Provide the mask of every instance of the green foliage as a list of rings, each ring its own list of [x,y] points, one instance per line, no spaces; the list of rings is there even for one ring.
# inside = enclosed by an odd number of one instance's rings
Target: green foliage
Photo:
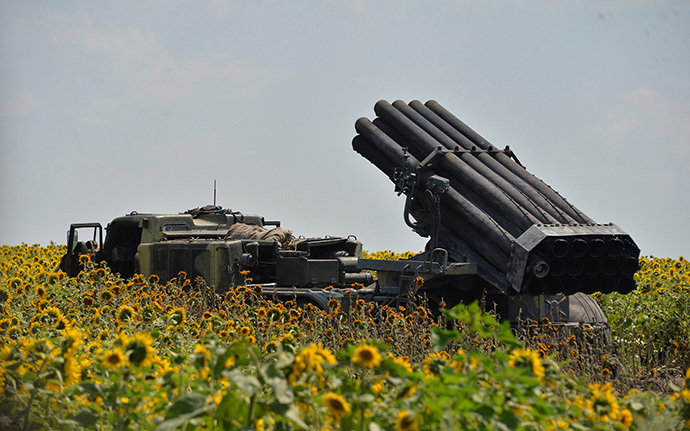
[[[690,414],[690,385],[687,373],[670,392],[616,392],[611,383],[589,383],[562,372],[571,365],[556,361],[539,347],[526,347],[506,325],[481,312],[477,304],[444,311],[444,318],[434,323],[422,307],[407,310],[373,309],[367,304],[355,302],[346,316],[333,303],[330,312],[267,302],[250,286],[240,287],[219,298],[200,281],[187,280],[185,273],[163,286],[155,278],[120,280],[106,269],[91,265],[75,280],[50,271],[61,251],[58,246],[2,248],[1,268],[5,275],[1,282],[0,349],[0,429],[201,430],[442,430],[683,429]]]
[[[617,346],[619,355],[625,362],[625,367],[620,368],[620,379],[626,382],[631,387],[641,386],[666,391],[672,390],[668,383],[675,380],[677,386],[685,372],[690,366],[690,264],[683,258],[676,259],[640,258],[641,269],[635,275],[638,286],[637,290],[628,295],[612,294],[595,296],[608,317],[613,341]]]

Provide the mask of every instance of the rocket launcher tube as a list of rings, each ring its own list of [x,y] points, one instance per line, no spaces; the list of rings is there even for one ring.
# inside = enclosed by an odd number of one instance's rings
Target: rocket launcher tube
[[[391,181],[395,182],[395,164],[389,159],[387,155],[382,152],[368,141],[361,135],[358,135],[353,138],[352,145],[354,150],[368,160],[389,177]]]
[[[530,184],[542,194],[579,223],[594,223],[593,220],[581,212],[568,202],[559,194],[541,180],[532,174],[528,172],[525,168],[514,162],[511,158],[504,154],[499,153],[495,155],[497,160],[516,175]],[[487,150],[490,145],[485,139],[459,119],[452,114],[435,101],[429,101],[424,104],[426,106],[449,124],[460,132],[481,149]]]
[[[463,182],[486,200],[492,208],[483,208],[483,210],[490,214],[494,211],[508,214],[524,231],[533,224],[540,223],[538,219],[532,215],[492,182],[478,173],[463,161],[451,154],[440,155],[440,165],[453,176]],[[430,136],[400,112],[384,101],[379,101],[375,106],[375,111],[380,118],[407,138],[410,144],[417,147],[423,154],[430,154],[440,145]]]
[[[462,152],[452,154],[463,161],[477,173],[493,183],[503,192],[538,220],[543,223],[556,223],[561,222],[537,205],[521,190],[501,176],[485,162],[481,160],[483,156],[493,159],[488,153],[474,153]],[[452,150],[459,145],[425,118],[402,101],[395,101],[392,106],[401,112],[431,137],[441,144],[447,149]]]
[[[407,155],[400,145],[383,133],[370,121],[366,118],[359,118],[355,124],[355,129],[372,143],[393,162],[396,167],[402,167],[407,158],[412,166],[415,170],[420,163],[415,159]]]
[[[543,218],[544,222],[561,223],[575,223],[579,222],[571,217],[552,202],[547,199],[544,195],[489,154],[484,152],[477,152],[476,157],[494,172],[499,175],[537,205],[539,211],[548,213],[553,219],[547,222],[548,218]],[[476,145],[460,132],[419,101],[414,99],[409,105],[414,111],[425,119],[439,134],[445,135],[455,144],[459,145],[466,150],[472,150]],[[505,157],[503,153],[496,156]],[[394,102],[396,107],[398,102]]]

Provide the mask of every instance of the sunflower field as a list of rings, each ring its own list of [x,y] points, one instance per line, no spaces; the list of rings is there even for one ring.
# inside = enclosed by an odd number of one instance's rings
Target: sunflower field
[[[0,430],[86,429],[115,430],[579,430],[690,429],[690,282],[690,266],[685,259],[642,258],[637,291],[628,295],[595,295],[610,319],[613,348],[593,349],[586,342],[586,334],[535,334],[530,327],[551,328],[550,322],[527,323],[527,331],[515,331],[475,305],[456,307],[435,320],[421,303],[402,308],[381,307],[354,298],[347,312],[333,299],[327,311],[271,301],[250,281],[219,296],[200,279],[190,280],[184,272],[165,284],[155,276],[123,279],[81,256],[87,269],[74,279],[55,271],[65,246],[1,246],[0,252]],[[369,256],[394,259],[410,255],[385,251]]]

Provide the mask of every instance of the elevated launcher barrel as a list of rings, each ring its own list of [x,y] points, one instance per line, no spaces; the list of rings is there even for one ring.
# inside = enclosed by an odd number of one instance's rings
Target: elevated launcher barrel
[[[445,248],[451,261],[477,263],[478,275],[502,294],[556,294],[630,292],[635,288],[634,274],[639,267],[639,249],[629,235],[613,224],[597,224],[541,180],[526,170],[508,147],[499,150],[435,101],[408,103],[379,101],[375,106],[376,119],[359,118],[354,126],[358,134],[352,141],[354,149],[388,176],[395,185],[396,192],[406,195],[404,215],[406,223],[423,237],[430,237],[428,249]]]

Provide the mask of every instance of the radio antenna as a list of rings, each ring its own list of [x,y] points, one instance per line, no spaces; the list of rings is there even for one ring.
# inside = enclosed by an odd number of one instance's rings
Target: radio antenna
[[[216,180],[214,179],[213,196],[213,205],[216,206]]]

